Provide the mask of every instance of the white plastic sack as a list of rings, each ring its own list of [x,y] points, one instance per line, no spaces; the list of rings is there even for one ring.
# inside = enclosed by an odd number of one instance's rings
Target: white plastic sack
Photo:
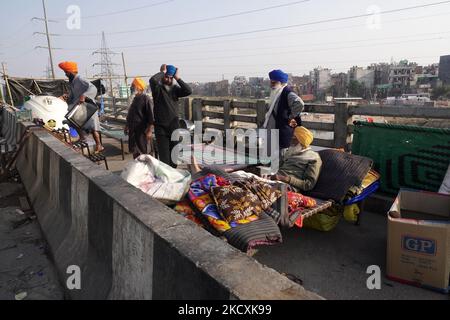
[[[450,196],[450,165],[448,169],[448,170],[441,187],[439,191],[439,193],[445,194],[449,194]]]
[[[121,177],[129,183],[154,198],[168,205],[174,204],[181,200],[186,194],[188,192],[191,181],[191,174],[187,171],[175,169],[163,163],[149,155],[143,155],[134,161],[129,163],[122,172]]]

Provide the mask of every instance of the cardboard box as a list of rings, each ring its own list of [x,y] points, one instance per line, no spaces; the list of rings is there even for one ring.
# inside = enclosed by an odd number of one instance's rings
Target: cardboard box
[[[441,194],[411,190],[401,190],[388,215],[387,275],[392,280],[436,290],[445,293],[449,293],[450,287],[449,279],[450,271],[450,196]]]

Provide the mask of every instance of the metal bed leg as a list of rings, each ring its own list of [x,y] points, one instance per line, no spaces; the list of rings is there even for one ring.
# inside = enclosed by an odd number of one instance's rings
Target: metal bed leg
[[[125,160],[125,156],[124,149],[123,139],[120,139],[121,145],[122,158],[123,162]]]
[[[355,226],[360,226],[361,224],[361,216],[363,213],[363,212],[365,205],[365,200],[364,200],[358,204],[358,205],[360,212],[358,215],[357,220],[355,223]]]

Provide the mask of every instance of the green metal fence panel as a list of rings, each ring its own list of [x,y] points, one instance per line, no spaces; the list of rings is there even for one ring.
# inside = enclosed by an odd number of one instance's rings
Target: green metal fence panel
[[[400,188],[410,188],[435,192],[439,190],[450,163],[450,129],[439,129],[410,126],[382,124],[374,123],[356,122],[352,148],[352,153],[374,159],[374,167],[381,175],[381,191],[392,194],[397,194]]]

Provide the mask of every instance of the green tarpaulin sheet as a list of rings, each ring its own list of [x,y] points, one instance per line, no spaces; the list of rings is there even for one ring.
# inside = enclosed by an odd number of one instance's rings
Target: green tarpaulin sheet
[[[450,129],[438,129],[409,126],[356,122],[355,126],[352,150],[353,154],[364,156],[374,160],[374,169],[381,174],[381,191],[392,194],[397,194],[400,188],[408,188],[438,192],[450,163]]]

